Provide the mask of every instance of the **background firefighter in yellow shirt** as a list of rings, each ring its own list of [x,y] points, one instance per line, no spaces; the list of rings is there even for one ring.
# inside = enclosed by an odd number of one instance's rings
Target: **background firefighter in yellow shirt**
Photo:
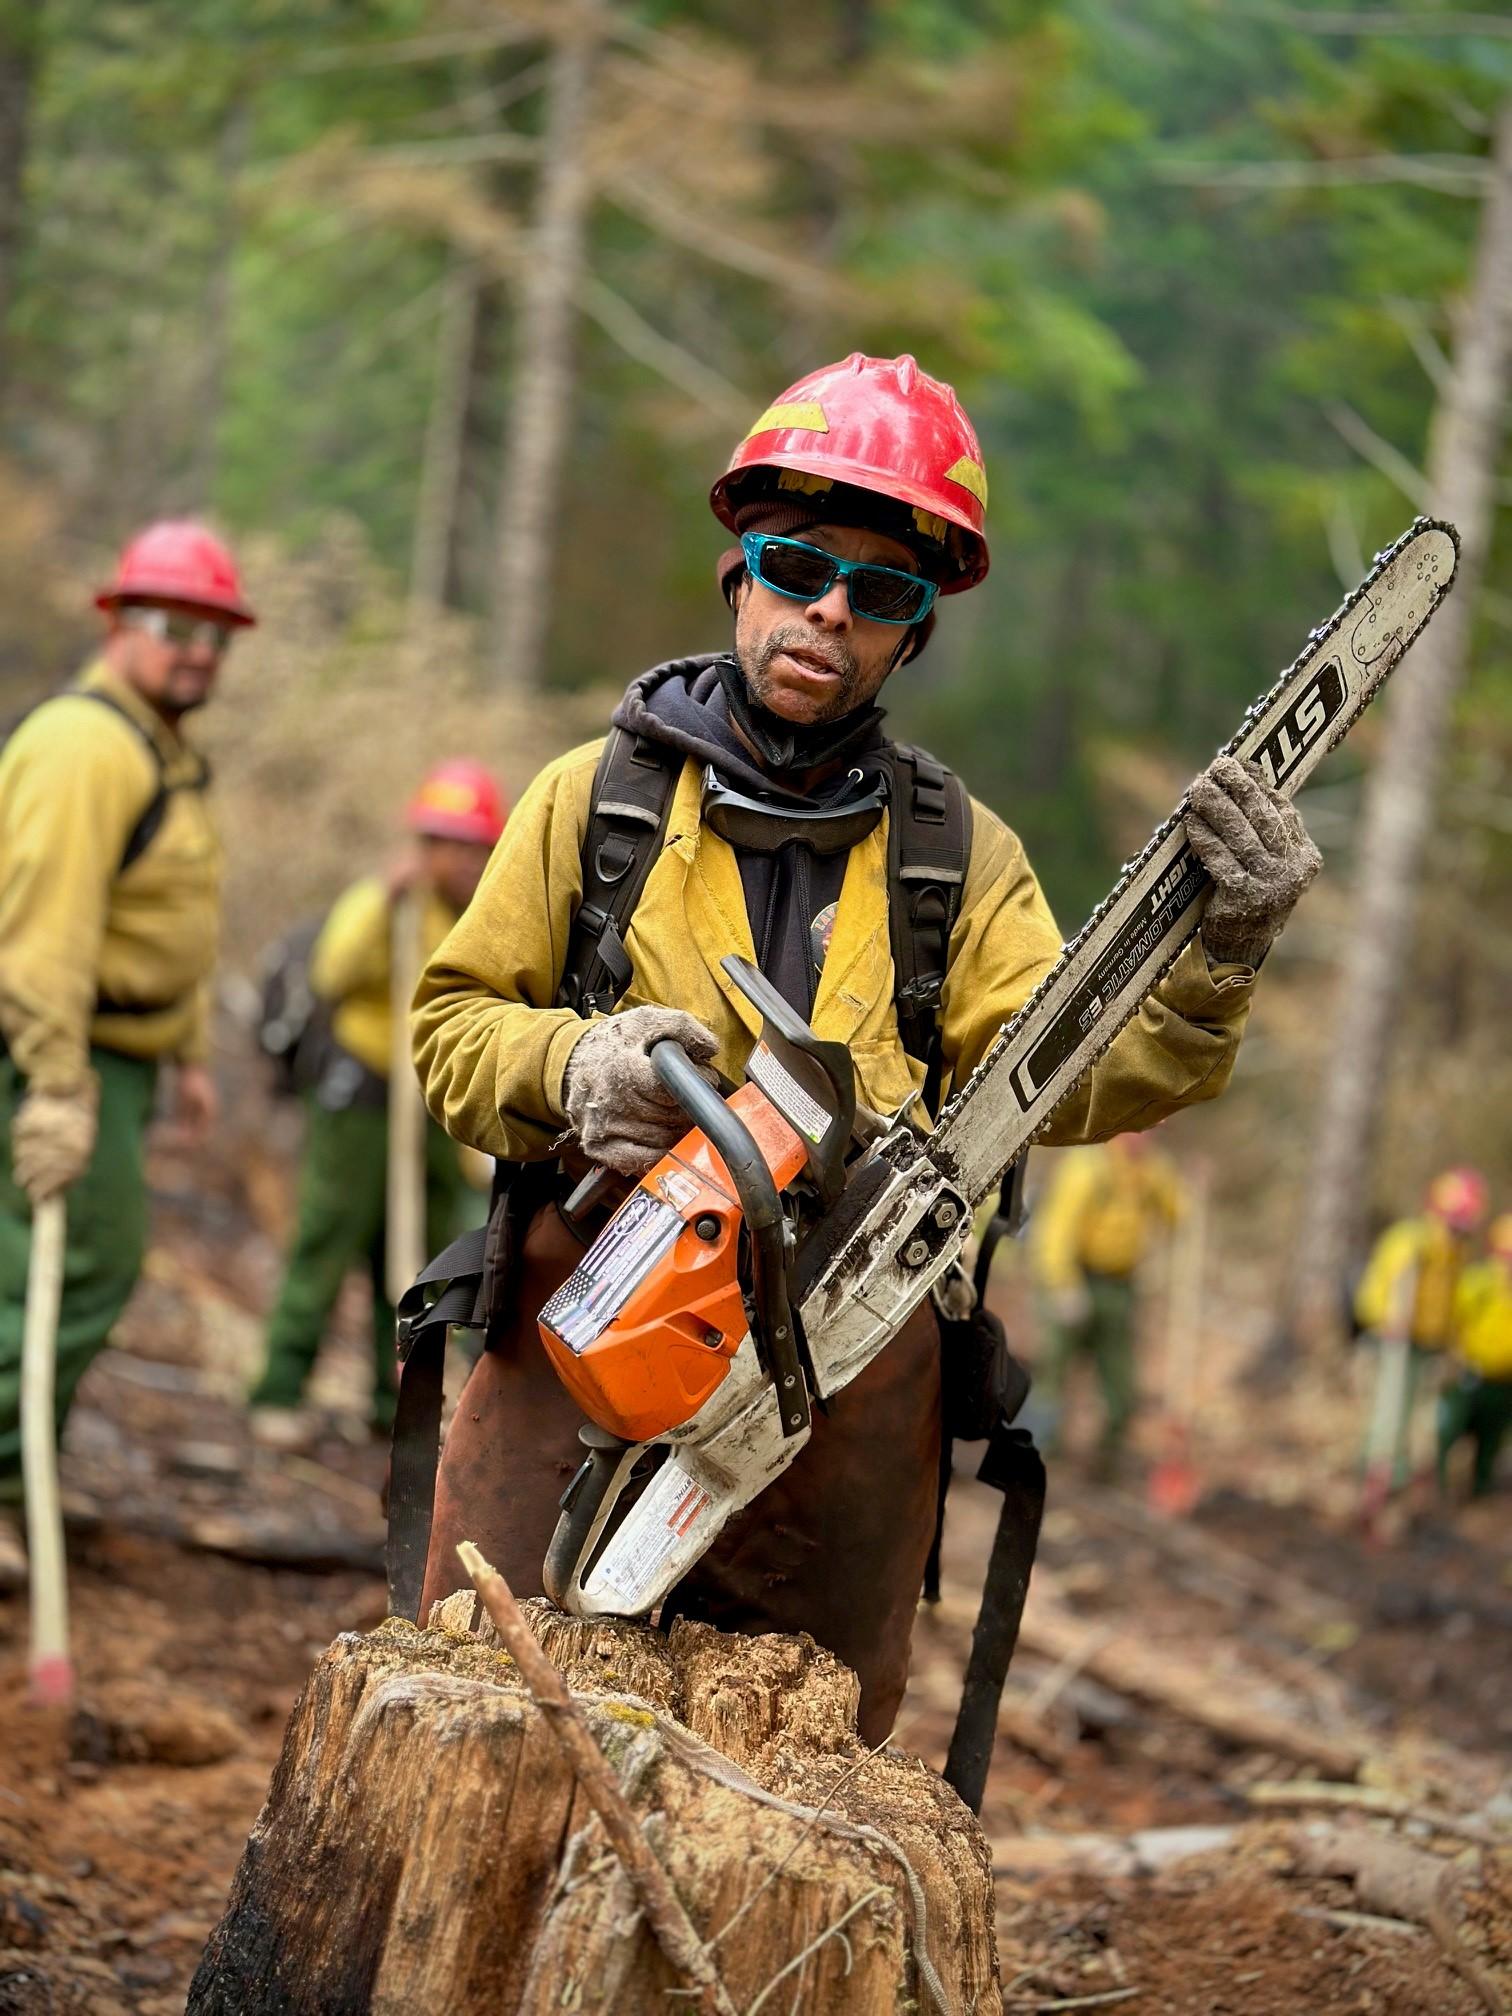
[[[394,1039],[391,1000],[395,902],[407,890],[419,902],[416,954],[427,959],[465,910],[508,815],[499,786],[483,765],[459,758],[431,770],[408,808],[407,824],[418,845],[393,876],[367,878],[351,886],[334,905],[310,955],[309,980],[314,995],[331,1006],[331,1039],[305,1098],[306,1122],[295,1239],[269,1327],[265,1369],[250,1396],[255,1434],[273,1446],[295,1446],[310,1434],[299,1405],[327,1323],[349,1270],[364,1266],[372,1282],[374,1375],[371,1425],[387,1432],[395,1405],[395,1316],[386,1281],[390,1063]],[[457,1146],[434,1123],[426,1123],[424,1139],[426,1251],[439,1251],[462,1229],[470,1193]]]
[[[1125,1133],[1102,1146],[1075,1150],[1062,1158],[1031,1220],[1031,1256],[1052,1334],[1045,1365],[1036,1372],[1036,1396],[1048,1413],[1047,1446],[1056,1446],[1066,1385],[1075,1361],[1089,1356],[1096,1370],[1104,1413],[1096,1465],[1105,1477],[1115,1471],[1137,1403],[1134,1329],[1137,1272],[1164,1240],[1187,1206],[1184,1191],[1173,1163],[1141,1134]]]
[[[210,698],[220,661],[235,629],[254,622],[228,549],[198,524],[165,521],[147,528],[124,549],[114,580],[95,597],[108,625],[103,650],[75,687],[37,706],[14,728],[0,753],[0,1411],[0,1505],[20,1506],[19,1395],[22,1329],[33,1205],[68,1192],[68,1242],[56,1351],[56,1405],[60,1431],[81,1376],[106,1342],[139,1274],[148,1226],[142,1149],[160,1063],[175,1063],[177,1114],[194,1136],[208,1132],[217,1108],[208,1070],[208,985],[217,949],[221,853],[205,804],[206,767],[180,733],[182,718]],[[0,1510],[0,1587],[18,1582],[26,1569],[13,1516]]]
[[[1447,1492],[1449,1455],[1457,1442],[1468,1435],[1475,1444],[1470,1493],[1479,1497],[1492,1491],[1498,1453],[1512,1422],[1512,1214],[1502,1214],[1489,1227],[1486,1259],[1465,1269],[1455,1292],[1453,1353],[1460,1369],[1440,1394],[1437,1425],[1437,1467],[1440,1492]]]
[[[1487,1214],[1488,1194],[1484,1178],[1473,1168],[1457,1167],[1442,1172],[1429,1184],[1423,1214],[1391,1224],[1376,1240],[1355,1293],[1355,1318],[1381,1349],[1365,1455],[1367,1504],[1374,1507],[1388,1491],[1401,1490],[1412,1470],[1413,1419],[1423,1369],[1454,1342],[1455,1304],[1461,1276],[1471,1257],[1471,1240]]]

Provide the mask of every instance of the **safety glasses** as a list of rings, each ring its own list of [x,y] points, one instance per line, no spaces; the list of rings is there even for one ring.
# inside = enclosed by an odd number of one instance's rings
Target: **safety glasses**
[[[937,593],[937,585],[917,575],[879,565],[840,559],[815,546],[783,536],[746,533],[740,539],[748,570],[754,579],[780,595],[804,602],[820,601],[837,579],[844,582],[852,612],[869,620],[898,625],[916,624],[929,613]]]
[[[207,647],[217,655],[225,651],[233,633],[233,627],[207,618],[199,618],[155,606],[125,605],[119,611],[119,619],[123,625],[180,648]]]

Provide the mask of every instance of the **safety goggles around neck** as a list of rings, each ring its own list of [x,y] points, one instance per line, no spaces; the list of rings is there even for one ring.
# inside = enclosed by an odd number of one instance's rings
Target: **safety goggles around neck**
[[[936,584],[920,576],[869,562],[844,560],[803,541],[773,534],[745,533],[740,540],[748,570],[754,579],[780,595],[810,604],[823,598],[837,579],[844,583],[852,613],[867,620],[902,626],[915,624],[928,615],[938,592]]]
[[[118,616],[122,625],[180,648],[207,648],[218,656],[227,649],[233,633],[233,626],[207,618],[196,617],[154,605],[126,604],[119,609]]]
[[[807,805],[773,804],[743,792],[725,782],[711,765],[704,772],[701,805],[701,822],[739,850],[769,854],[797,841],[822,856],[848,852],[879,825],[888,799],[885,776],[870,782],[859,768],[848,772],[840,802]]]

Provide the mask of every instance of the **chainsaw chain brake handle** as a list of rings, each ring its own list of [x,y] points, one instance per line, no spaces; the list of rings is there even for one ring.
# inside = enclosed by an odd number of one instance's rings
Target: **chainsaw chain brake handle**
[[[808,1428],[811,1406],[800,1361],[788,1283],[786,1222],[778,1190],[766,1161],[750,1131],[674,1039],[666,1038],[653,1045],[650,1054],[657,1076],[718,1153],[732,1181],[751,1242],[754,1341],[773,1378],[785,1438]]]
[[[803,1140],[807,1153],[807,1168],[825,1210],[833,1206],[845,1186],[844,1164],[856,1124],[857,1102],[853,1061],[846,1045],[816,1037],[806,1022],[756,967],[732,953],[720,961],[725,974],[764,1017],[760,1036],[745,1064],[746,1079],[756,1084]]]

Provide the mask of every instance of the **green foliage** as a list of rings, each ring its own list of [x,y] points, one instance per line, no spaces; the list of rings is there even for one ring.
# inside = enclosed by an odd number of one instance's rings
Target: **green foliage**
[[[1411,515],[1406,501],[1337,432],[1328,415],[1344,405],[1411,462],[1422,461],[1434,391],[1423,362],[1446,345],[1476,218],[1472,199],[1407,183],[1307,185],[1308,170],[1384,156],[1484,157],[1488,115],[1512,86],[1512,40],[1313,35],[1264,10],[1200,0],[772,0],[622,0],[593,130],[603,181],[592,229],[592,273],[651,336],[634,355],[585,317],[554,598],[553,676],[566,685],[621,679],[651,655],[706,647],[723,635],[704,494],[741,422],[789,378],[831,353],[907,349],[958,385],[982,432],[992,484],[993,573],[980,595],[947,606],[930,656],[890,694],[899,725],[931,742],[1022,829],[1068,922],[1100,891],[1121,846],[1107,823],[1099,737],[1161,750],[1194,768],[1337,596],[1350,545],[1367,554]],[[27,183],[28,230],[11,324],[5,428],[11,453],[56,488],[80,533],[103,543],[147,511],[193,506],[301,545],[334,513],[355,517],[399,588],[407,572],[447,260],[458,243],[508,282],[532,183],[528,164],[455,152],[540,134],[545,12],[436,0],[48,0]],[[472,391],[470,510],[486,527],[509,363],[508,314]],[[1472,693],[1505,710],[1506,632],[1488,627]],[[1239,190],[1223,170],[1267,161],[1298,170],[1302,186]]]

